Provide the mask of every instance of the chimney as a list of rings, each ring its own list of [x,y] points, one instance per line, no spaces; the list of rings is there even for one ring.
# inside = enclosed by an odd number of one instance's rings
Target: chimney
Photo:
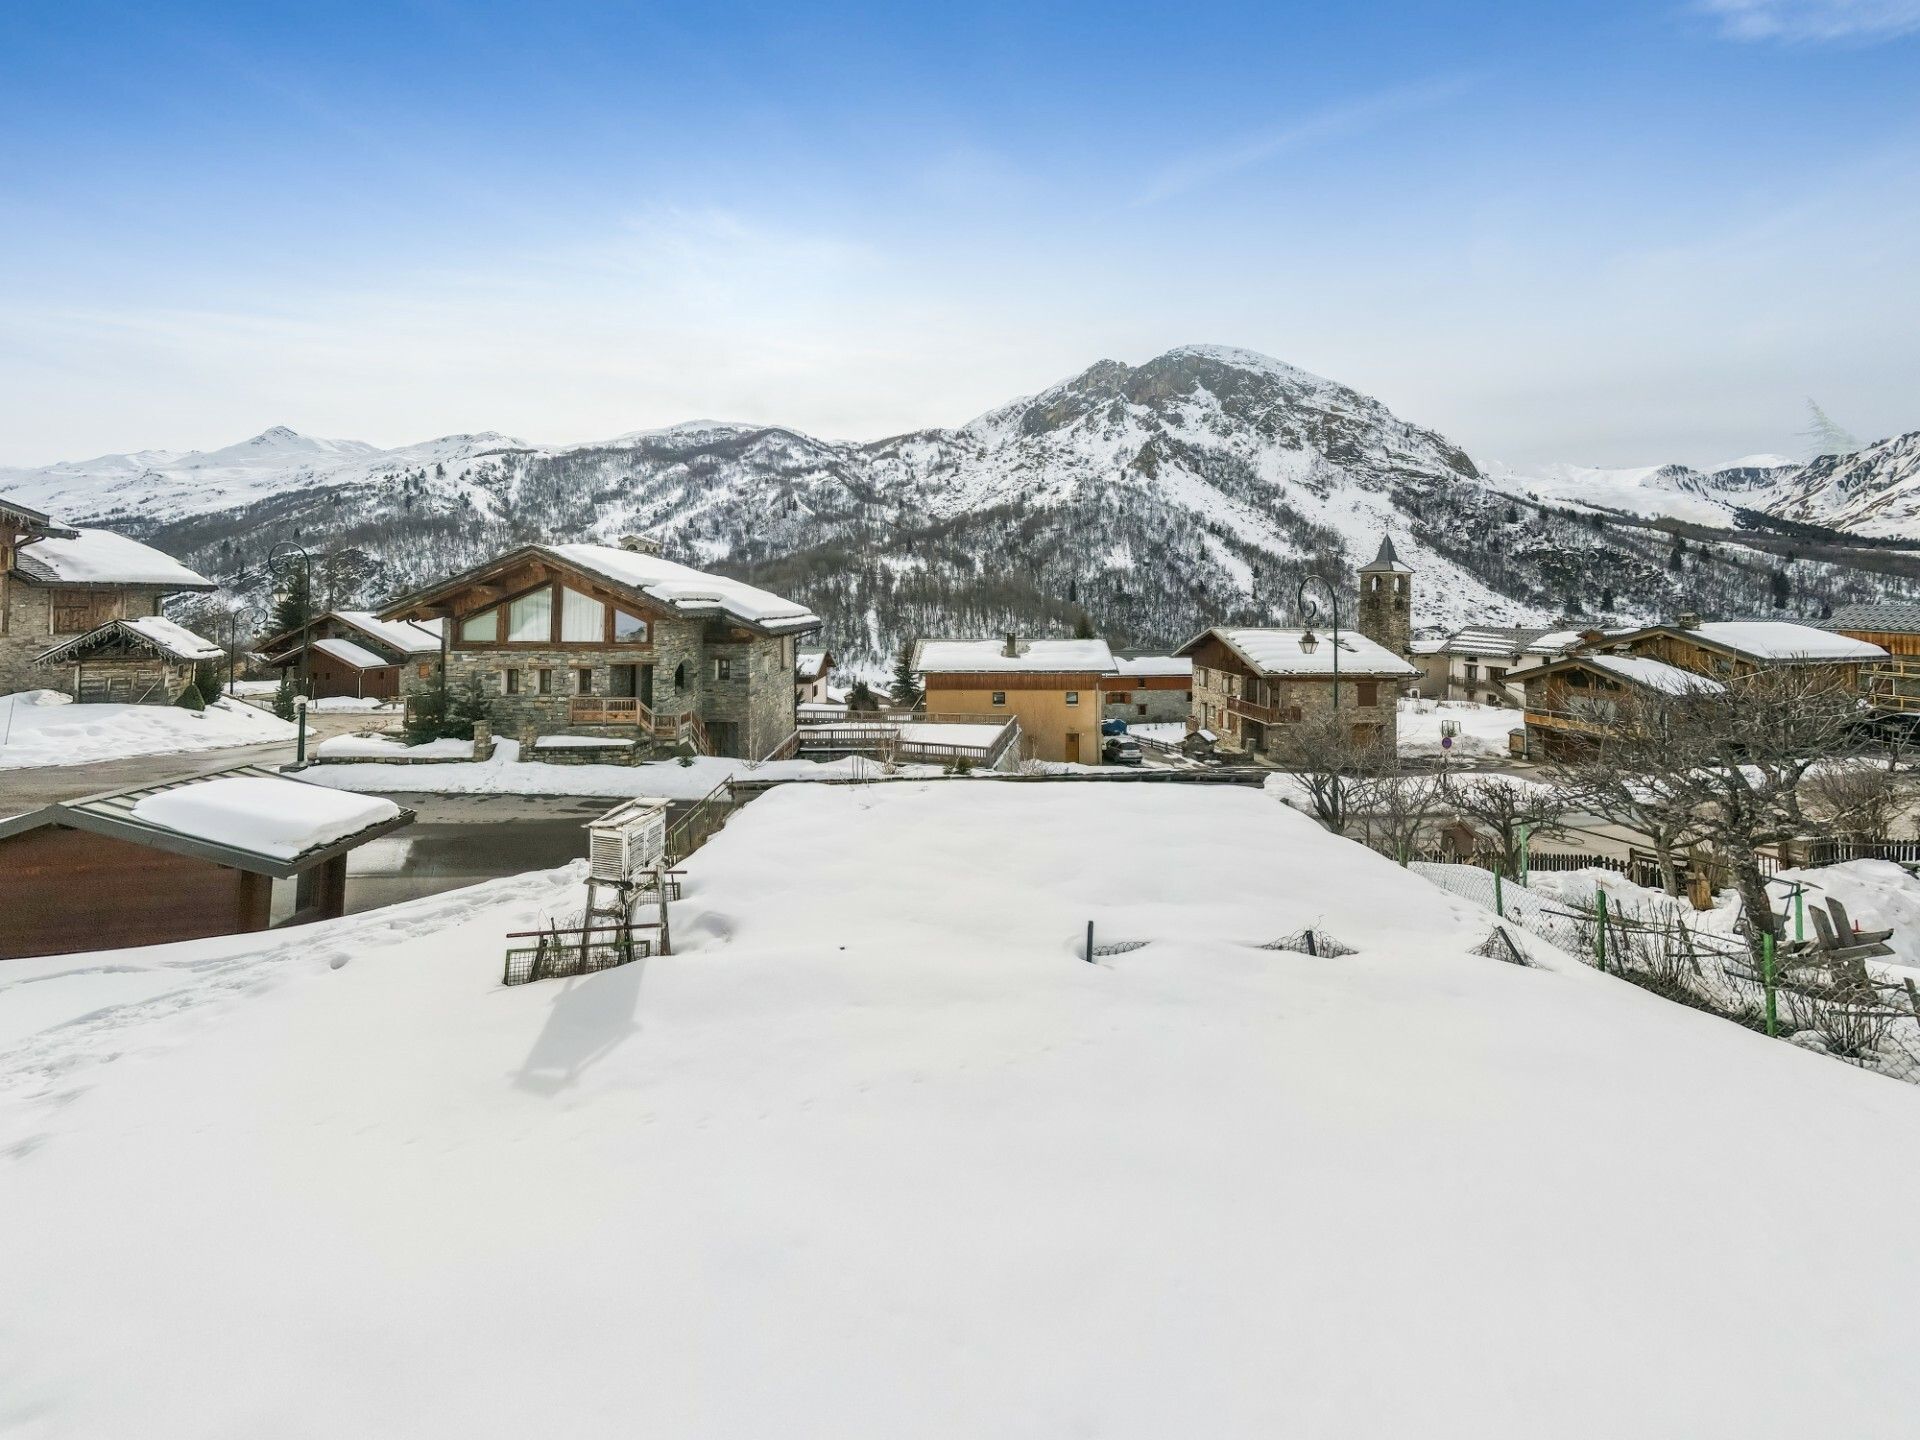
[[[1697,613],[1687,612],[1678,615],[1676,622],[1678,628],[1685,630],[1694,630],[1700,628],[1701,620]]]
[[[1008,658],[1017,658],[1019,654],[1017,635],[1015,631],[1010,630],[1005,633],[1005,638],[1002,655]]]
[[[653,537],[637,534],[620,536],[619,547],[624,550],[641,554],[657,556],[662,552],[661,542]]]

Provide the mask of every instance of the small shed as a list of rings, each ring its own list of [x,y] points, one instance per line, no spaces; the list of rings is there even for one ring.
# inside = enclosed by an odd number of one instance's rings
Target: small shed
[[[413,822],[415,814],[382,797],[340,791],[287,778],[263,767],[241,767],[207,776],[94,795],[0,820],[0,959],[125,947],[248,932],[336,917],[344,913],[347,857],[354,848]]]
[[[220,646],[159,615],[108,621],[36,656],[34,664],[43,667],[66,667],[69,671],[68,692],[76,702],[172,704],[192,680],[197,666],[225,658]]]

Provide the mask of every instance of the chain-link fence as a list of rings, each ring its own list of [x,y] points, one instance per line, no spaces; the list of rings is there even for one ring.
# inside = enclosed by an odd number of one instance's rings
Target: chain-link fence
[[[1748,936],[1702,927],[1684,902],[1663,895],[1626,903],[1593,881],[1589,894],[1544,895],[1529,886],[1473,865],[1417,862],[1408,867],[1441,888],[1492,911],[1498,924],[1535,936],[1569,955],[1674,1001],[1879,1072],[1920,1084],[1920,991],[1911,980],[1840,970],[1815,950],[1792,947],[1776,958],[1769,945],[1757,960]],[[1491,940],[1483,952],[1504,959]],[[1556,889],[1568,890],[1568,877],[1556,877]]]

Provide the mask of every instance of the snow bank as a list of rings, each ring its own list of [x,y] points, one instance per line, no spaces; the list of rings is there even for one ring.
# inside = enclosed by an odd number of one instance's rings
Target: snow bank
[[[56,692],[41,690],[0,696],[0,769],[79,764],[153,754],[197,751],[292,740],[296,727],[258,708],[226,698],[211,702],[202,713],[170,706],[117,704],[73,704]]]
[[[1397,722],[1397,746],[1402,755],[1437,756],[1445,754],[1453,758],[1506,757],[1509,753],[1509,733],[1525,723],[1521,710],[1472,703],[1404,698],[1399,703]],[[1456,723],[1460,729],[1451,747],[1441,746],[1443,723]]]
[[[1238,787],[942,785],[789,787],[754,803],[693,860],[674,922],[682,953],[571,982],[499,988],[502,934],[580,905],[580,887],[546,875],[280,935],[0,966],[0,1016],[18,984],[67,1017],[0,1055],[0,1213],[14,1236],[0,1308],[7,1411],[36,1435],[797,1436],[1309,1435],[1589,1440],[1627,1435],[1904,1438],[1913,1430],[1908,1338],[1920,1330],[1920,1248],[1910,1224],[1920,1092],[1764,1040],[1564,960],[1527,970],[1470,955],[1488,916]],[[1781,1217],[1839,1214],[1872,1244],[1782,1249]],[[1256,947],[1311,923],[1358,948],[1340,960]],[[1150,943],[1094,966],[1075,955],[1089,917],[1102,938]],[[1755,1363],[1755,1336],[1793,1336],[1780,1363]],[[127,1003],[99,1003],[126,963]]]
[[[442,739],[416,744],[383,735],[345,735],[331,737],[319,743],[314,752],[318,758],[331,760],[340,757],[353,757],[450,761],[471,760],[474,748],[472,740]],[[311,779],[320,780],[322,776],[316,775]]]
[[[352,795],[300,782],[257,776],[228,776],[175,787],[139,799],[132,808],[133,818],[175,832],[285,861],[397,817],[400,807],[380,797]]]

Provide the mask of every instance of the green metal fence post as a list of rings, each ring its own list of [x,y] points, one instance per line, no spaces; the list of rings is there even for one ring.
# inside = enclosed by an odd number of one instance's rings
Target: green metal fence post
[[[1793,897],[1795,906],[1795,939],[1796,943],[1804,942],[1804,885],[1796,883]]]
[[[1607,921],[1606,896],[1604,891],[1596,891],[1596,916],[1597,920],[1596,941],[1596,952],[1598,967],[1604,973],[1607,969],[1606,945]]]
[[[1495,870],[1494,877],[1494,884],[1496,907],[1497,917],[1504,918],[1504,907],[1502,877],[1499,872]]]
[[[1530,864],[1530,826],[1522,825],[1518,828],[1519,848],[1519,881],[1524,885],[1528,883]]]
[[[1770,1037],[1777,1036],[1777,1016],[1774,959],[1774,937],[1770,932],[1762,935],[1762,974],[1764,994],[1766,1034]]]

